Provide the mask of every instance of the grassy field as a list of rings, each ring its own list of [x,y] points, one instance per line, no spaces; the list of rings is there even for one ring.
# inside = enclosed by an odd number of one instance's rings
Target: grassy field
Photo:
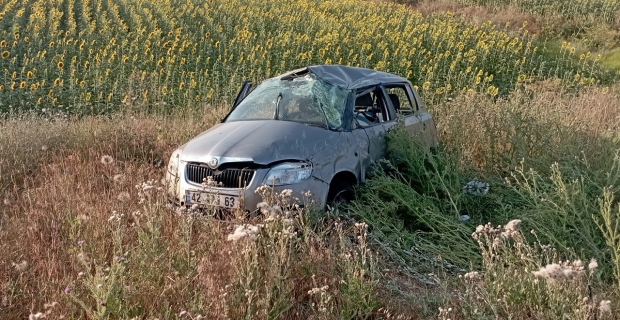
[[[544,31],[547,22],[520,18],[548,16],[545,10],[555,10],[562,18],[586,28],[592,22],[615,28],[618,9],[613,1],[579,2],[486,1],[451,4],[427,1],[404,7],[386,2],[297,0],[293,1],[177,1],[0,0],[0,112],[0,319],[46,318],[55,319],[377,319],[617,319],[620,283],[620,86],[596,55],[562,39],[563,35]],[[260,80],[291,68],[318,63],[337,63],[374,68],[407,76],[424,96],[436,120],[442,149],[430,154],[398,129],[389,135],[385,168],[357,190],[355,202],[326,211],[281,212],[275,207],[291,201],[286,194],[276,195],[262,189],[269,202],[262,217],[224,221],[168,207],[160,182],[171,150],[218,122],[227,111],[242,79]],[[512,28],[462,12],[474,5],[493,17],[507,5],[514,9]],[[475,178],[489,183],[489,193],[480,196],[462,191],[464,185]]]
[[[499,26],[516,31],[523,29],[538,35],[540,40],[545,43],[544,47],[566,47],[575,48],[576,56],[587,55],[594,56],[606,68],[620,70],[618,66],[617,51],[620,46],[620,2],[615,0],[577,1],[554,0],[550,1],[528,0],[399,0],[398,2],[406,4],[427,15],[450,12],[467,20],[479,23],[490,21]],[[523,25],[523,21],[527,21],[527,25]]]

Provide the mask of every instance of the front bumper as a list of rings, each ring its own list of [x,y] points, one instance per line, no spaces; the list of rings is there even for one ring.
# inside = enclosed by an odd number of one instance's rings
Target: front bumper
[[[262,185],[270,168],[257,169],[251,182],[246,188],[229,188],[209,187],[205,189],[202,185],[188,181],[186,174],[186,164],[181,163],[178,169],[180,175],[168,180],[175,180],[176,187],[169,188],[169,194],[172,202],[182,206],[192,206],[191,200],[188,204],[186,195],[188,191],[198,191],[207,192],[223,196],[233,196],[242,198],[242,209],[248,212],[255,212],[259,203],[264,201],[260,195],[255,192]],[[324,208],[326,204],[327,195],[330,185],[312,176],[306,180],[296,184],[277,186],[273,187],[275,192],[280,192],[288,189],[292,190],[292,201],[300,205]]]

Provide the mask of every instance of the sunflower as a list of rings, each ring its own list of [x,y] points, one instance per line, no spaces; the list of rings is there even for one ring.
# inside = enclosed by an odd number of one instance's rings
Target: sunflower
[[[4,91],[5,88],[4,85],[0,85],[0,91]]]
[[[26,86],[26,82],[24,81],[22,81],[19,86],[21,89],[25,88]]]
[[[8,51],[3,51],[1,55],[3,59],[4,58],[8,58],[10,56],[10,52]]]
[[[33,73],[32,71],[28,71],[27,74],[27,78],[30,79],[32,78],[34,74]]]
[[[64,67],[64,64],[61,60],[59,63],[58,61],[57,67],[61,69]]]

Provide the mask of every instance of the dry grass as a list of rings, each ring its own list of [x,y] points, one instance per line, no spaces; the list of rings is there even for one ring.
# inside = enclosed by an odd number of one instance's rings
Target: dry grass
[[[524,12],[517,7],[510,5],[499,11],[486,6],[465,4],[450,0],[423,0],[412,5],[414,9],[426,15],[431,15],[437,13],[451,13],[478,24],[481,24],[490,21],[494,24],[500,27],[505,27],[509,30],[518,32],[526,29],[531,34],[540,34],[543,26],[536,15]],[[528,23],[524,25],[524,20]]]
[[[185,112],[166,117],[135,115],[117,115],[111,118],[90,118],[75,120],[29,118],[5,121],[0,126],[1,161],[0,166],[3,204],[0,225],[1,250],[3,254],[0,270],[2,292],[0,312],[3,318],[24,318],[31,311],[42,310],[44,303],[56,301],[61,303],[63,314],[70,315],[75,312],[63,295],[64,288],[76,280],[78,272],[85,271],[76,257],[78,251],[82,249],[101,263],[111,260],[114,251],[108,219],[114,210],[127,213],[137,209],[134,185],[147,179],[161,177],[163,161],[167,161],[167,155],[180,142],[214,124],[219,112],[193,112]],[[176,232],[175,221],[167,218],[164,225],[169,237],[173,239]],[[27,267],[22,273],[12,266],[12,262],[26,261]],[[115,160],[107,166],[100,161],[105,154]],[[126,192],[132,196],[127,202],[119,201],[119,195]],[[77,241],[86,241],[86,245],[78,246]]]
[[[332,220],[310,222],[303,213],[289,217],[295,221],[290,228],[281,220],[220,221],[185,213],[179,214],[167,207],[165,197],[161,192],[147,191],[143,183],[157,187],[163,174],[162,162],[175,147],[217,122],[222,112],[205,110],[179,111],[167,116],[137,114],[67,120],[29,117],[6,121],[1,124],[3,202],[0,220],[0,252],[4,253],[0,265],[0,319],[22,319],[40,312],[48,318],[193,318],[231,319],[248,318],[309,318],[322,319],[364,317],[371,314],[395,317],[399,314],[411,314],[403,318],[416,318],[410,310],[419,308],[390,297],[391,291],[377,280],[393,277],[386,271],[380,271],[376,256],[365,243],[366,232],[363,226]],[[240,224],[262,225],[257,241],[228,241],[227,237]],[[416,283],[402,274],[398,283]],[[297,233],[287,238],[285,229]]]
[[[468,165],[473,165],[488,172],[504,172],[518,165],[523,158],[545,167],[554,162],[563,160],[572,161],[584,154],[594,163],[612,158],[618,143],[620,128],[620,87],[596,87],[588,88],[577,93],[567,91],[554,81],[546,81],[526,86],[512,93],[506,98],[495,101],[485,96],[476,94],[464,95],[436,107],[433,111],[437,118],[440,138],[451,150],[462,155],[462,160]]]
[[[441,274],[432,285],[423,283],[391,265],[382,254],[365,243],[365,229],[344,220],[309,220],[306,215],[294,216],[294,236],[282,237],[287,226],[282,219],[262,229],[258,241],[228,241],[227,237],[239,224],[268,225],[265,220],[222,221],[178,213],[166,207],[163,194],[146,192],[141,184],[146,181],[157,187],[169,153],[180,144],[216,123],[225,110],[204,108],[199,110],[179,110],[167,115],[124,114],[68,120],[25,116],[20,119],[5,120],[0,125],[0,174],[2,209],[0,220],[0,291],[0,319],[19,319],[40,312],[51,318],[197,318],[306,318],[327,319],[361,317],[365,316],[408,319],[427,318],[437,313],[437,307],[446,304],[460,309],[459,301],[451,301],[454,285],[450,274]],[[604,148],[612,146],[620,129],[619,88],[591,88],[578,94],[565,92],[552,82],[529,86],[498,102],[481,95],[462,96],[434,108],[442,141],[462,155],[463,161],[489,172],[501,171],[525,157],[549,164],[562,156],[568,158],[582,152],[603,157]],[[105,165],[103,155],[109,155],[114,161]]]

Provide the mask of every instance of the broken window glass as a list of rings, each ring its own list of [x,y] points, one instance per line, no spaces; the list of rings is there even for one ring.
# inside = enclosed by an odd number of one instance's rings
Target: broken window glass
[[[348,91],[317,78],[314,74],[306,73],[302,75],[274,78],[266,80],[253,90],[228,116],[227,121],[258,120],[272,119],[297,122],[320,126],[332,130],[336,130],[342,126],[343,118]]]

